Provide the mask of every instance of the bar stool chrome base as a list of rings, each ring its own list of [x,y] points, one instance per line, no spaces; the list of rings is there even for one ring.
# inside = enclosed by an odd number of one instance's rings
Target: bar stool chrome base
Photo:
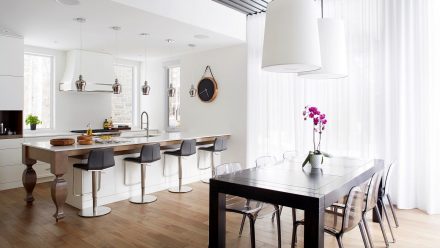
[[[132,197],[128,200],[132,203],[141,204],[146,204],[151,203],[157,201],[157,197],[153,195],[140,195]]]
[[[100,206],[95,209],[93,207],[89,208],[83,209],[79,212],[78,213],[79,216],[84,217],[97,217],[109,214],[111,212],[111,208],[104,206]]]
[[[210,179],[212,178],[204,178],[206,179],[202,179],[201,182],[208,184],[210,183]]]
[[[172,193],[187,193],[192,191],[193,189],[191,187],[187,186],[181,186],[179,191],[179,186],[174,187],[170,188],[167,190]]]

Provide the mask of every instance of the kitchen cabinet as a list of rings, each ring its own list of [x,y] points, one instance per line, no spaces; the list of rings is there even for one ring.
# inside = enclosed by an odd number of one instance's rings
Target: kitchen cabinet
[[[18,37],[4,36],[0,34],[0,76],[6,76],[23,77],[24,65],[24,43],[23,39]]]
[[[10,139],[0,140],[0,190],[6,190],[6,189],[22,187],[22,174],[25,167],[22,163],[22,143],[25,142],[48,141],[48,137],[34,137],[30,138]],[[50,164],[38,161],[33,167],[36,172],[37,176],[37,182],[45,182],[53,180],[53,176],[50,172]]]
[[[0,110],[23,110],[24,100],[24,81],[23,77],[7,76],[0,76]]]

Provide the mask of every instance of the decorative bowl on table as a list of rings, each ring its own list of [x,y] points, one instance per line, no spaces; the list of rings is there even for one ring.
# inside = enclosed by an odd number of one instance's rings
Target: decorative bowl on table
[[[79,136],[78,135],[77,140],[78,144],[83,145],[89,145],[93,144],[93,136],[83,135]]]
[[[75,139],[69,138],[55,138],[57,139],[52,139],[50,140],[50,144],[53,146],[67,146],[75,144]]]

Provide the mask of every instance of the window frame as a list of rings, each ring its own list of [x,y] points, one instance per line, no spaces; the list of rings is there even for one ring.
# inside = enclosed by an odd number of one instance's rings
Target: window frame
[[[39,128],[39,130],[53,130],[56,128],[55,115],[55,103],[56,99],[55,94],[55,64],[56,56],[49,54],[45,53],[35,52],[24,51],[23,56],[29,55],[31,56],[35,56],[46,57],[50,59],[50,85],[50,118],[50,124],[48,128]],[[30,130],[30,128],[27,124],[26,126],[25,123],[26,116],[23,116],[23,129],[26,130]],[[24,74],[23,76],[23,83],[24,81]],[[25,112],[23,106],[23,113]]]
[[[170,85],[170,69],[176,68],[180,68],[180,79],[181,81],[181,70],[182,68],[179,62],[175,61],[176,62],[170,62],[169,64],[165,65],[166,81],[166,91],[167,103],[166,101],[167,109],[166,115],[167,125],[167,129],[170,130],[175,130],[180,128],[181,126],[181,118],[178,126],[171,126],[170,123],[169,113],[170,111],[170,98],[168,94],[168,90]],[[179,95],[180,95],[179,100],[179,109],[181,106],[181,95],[182,97],[181,90],[181,83],[180,81],[179,87],[180,88]]]

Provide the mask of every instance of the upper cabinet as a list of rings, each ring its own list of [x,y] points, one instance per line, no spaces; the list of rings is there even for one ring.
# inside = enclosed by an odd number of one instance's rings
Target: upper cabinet
[[[23,77],[24,65],[24,44],[23,39],[19,37],[5,36],[0,33],[0,76],[6,76]]]
[[[0,88],[1,86],[0,95],[0,110],[23,110],[24,102],[24,86],[23,77],[4,76],[0,76]]]

